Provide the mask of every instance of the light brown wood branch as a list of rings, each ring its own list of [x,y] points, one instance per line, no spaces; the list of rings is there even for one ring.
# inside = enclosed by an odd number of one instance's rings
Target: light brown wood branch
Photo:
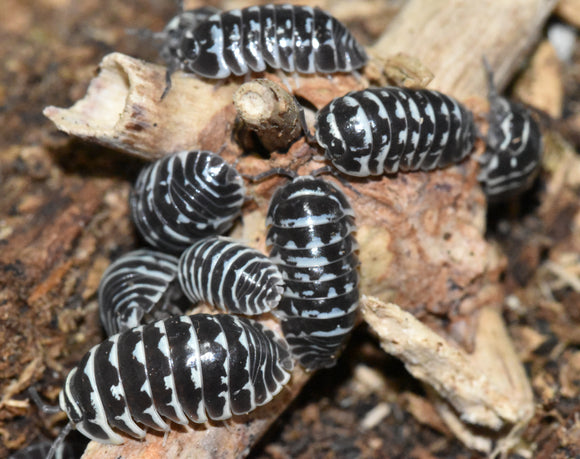
[[[384,303],[372,297],[365,297],[362,302],[363,317],[378,336],[384,350],[402,360],[409,372],[427,386],[430,397],[451,431],[471,448],[491,454],[494,440],[500,453],[507,451],[517,443],[519,435],[534,413],[533,395],[525,372],[515,352],[500,315],[495,308],[482,308],[478,313],[478,324],[475,336],[475,351],[470,354],[446,341],[411,315],[393,303]]]
[[[435,76],[429,87],[462,99],[473,96],[485,96],[487,89],[481,57],[486,56],[494,70],[497,87],[503,89],[537,41],[545,21],[557,4],[557,0],[483,0],[479,1],[465,0],[413,0],[407,4],[372,48],[373,54],[383,60],[402,52],[420,60]]]
[[[228,138],[232,125],[219,117],[224,109],[231,106],[233,94],[238,87],[234,82],[217,86],[190,75],[179,73],[172,78],[172,88],[162,101],[161,96],[165,87],[165,68],[118,53],[113,53],[104,57],[100,64],[98,74],[91,82],[85,96],[68,109],[49,106],[42,112],[64,132],[101,145],[148,159],[155,159],[177,151],[200,148],[205,129],[212,125],[216,137]]]

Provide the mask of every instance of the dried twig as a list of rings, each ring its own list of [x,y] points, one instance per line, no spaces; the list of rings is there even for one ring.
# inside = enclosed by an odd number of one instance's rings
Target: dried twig
[[[206,138],[229,138],[232,128],[232,122],[220,117],[222,110],[230,109],[233,116],[232,97],[238,85],[232,83],[216,86],[191,75],[179,73],[172,77],[172,89],[164,99],[160,100],[165,84],[165,68],[118,53],[112,53],[104,57],[99,67],[99,75],[92,80],[85,97],[66,110],[52,106],[46,107],[43,113],[63,131],[81,138],[148,159],[155,159],[176,151],[199,148]],[[211,131],[204,131],[208,126],[212,126]]]
[[[263,147],[268,151],[285,150],[301,135],[302,131],[299,118],[300,110],[295,98],[279,85],[267,79],[259,79],[244,84],[234,93],[233,100],[241,124],[256,134]]]

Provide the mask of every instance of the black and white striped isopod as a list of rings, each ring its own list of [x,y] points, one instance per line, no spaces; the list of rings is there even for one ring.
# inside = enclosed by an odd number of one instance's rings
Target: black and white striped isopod
[[[286,287],[283,297],[274,313],[281,319],[281,326],[293,354],[305,368],[311,370],[333,366],[354,325],[359,301],[357,244],[352,233],[355,229],[354,222],[354,213],[345,195],[337,188],[324,180],[307,176],[297,178],[277,190],[272,198],[267,216],[267,244],[272,246],[270,256],[282,273]]]
[[[124,331],[142,324],[167,317],[173,314],[180,314],[184,313],[177,305],[182,303],[182,295],[177,279],[178,258],[161,252],[145,249],[133,251],[120,257],[107,268],[101,280],[98,291],[99,310],[101,321],[108,336]]]
[[[270,311],[278,305],[284,290],[282,275],[274,263],[261,253],[242,244],[223,237],[211,237],[197,241],[181,255],[179,262],[178,279],[184,293],[192,302],[205,301],[223,311],[247,315],[255,315]]]
[[[180,253],[192,244],[196,239],[216,234],[221,234],[231,228],[235,219],[240,215],[244,197],[243,180],[236,170],[217,155],[208,151],[184,151],[162,158],[141,171],[130,199],[131,214],[136,227],[147,242],[156,248],[171,253]]]
[[[104,443],[120,444],[125,440],[120,433],[143,439],[147,428],[168,432],[171,421],[181,424],[205,422],[209,419],[223,420],[235,415],[247,413],[271,400],[289,379],[293,363],[284,340],[258,322],[234,316],[198,314],[189,316],[176,316],[135,328],[113,336],[91,349],[68,375],[59,397],[60,408],[65,411],[72,425],[89,438]]]
[[[164,31],[166,41],[161,53],[168,66],[168,86],[171,73],[176,70],[191,72],[207,78],[226,78],[232,74],[239,75],[266,70],[267,66],[287,72],[312,73],[350,72],[363,66],[368,60],[365,50],[339,21],[322,10],[306,6],[280,5],[270,5],[256,6],[208,15],[205,9],[199,15],[198,10],[185,11],[171,20]]]
[[[499,96],[493,83],[493,76],[490,68],[486,64],[488,76],[490,109],[489,118],[489,128],[486,140],[486,151],[480,160],[481,169],[478,178],[486,195],[492,200],[498,200],[521,193],[530,187],[539,170],[543,147],[541,130],[528,109],[521,105]]]
[[[335,99],[316,114],[316,139],[325,151],[326,156],[338,170],[346,174],[363,177],[403,171],[430,170],[459,162],[469,154],[474,144],[475,130],[472,113],[455,100],[436,91],[388,87],[351,92]]]

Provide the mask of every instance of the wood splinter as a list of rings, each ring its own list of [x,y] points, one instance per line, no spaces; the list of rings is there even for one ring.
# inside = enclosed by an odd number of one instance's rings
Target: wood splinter
[[[299,118],[300,108],[294,96],[279,85],[267,79],[260,79],[243,84],[235,93],[233,99],[241,126],[238,135],[242,143],[247,142],[248,131],[255,135],[265,150],[269,152],[280,150],[284,152],[300,136],[302,130]]]

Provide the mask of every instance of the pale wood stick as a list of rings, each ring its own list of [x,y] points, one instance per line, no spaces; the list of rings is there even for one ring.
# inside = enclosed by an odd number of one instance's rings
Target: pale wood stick
[[[485,96],[487,89],[482,63],[482,56],[486,56],[495,72],[495,79],[498,89],[502,90],[537,41],[545,21],[557,3],[557,0],[516,0],[512,1],[496,0],[413,0],[408,3],[372,48],[373,55],[384,59],[402,52],[420,60],[435,76],[429,87],[462,99],[472,96]]]

